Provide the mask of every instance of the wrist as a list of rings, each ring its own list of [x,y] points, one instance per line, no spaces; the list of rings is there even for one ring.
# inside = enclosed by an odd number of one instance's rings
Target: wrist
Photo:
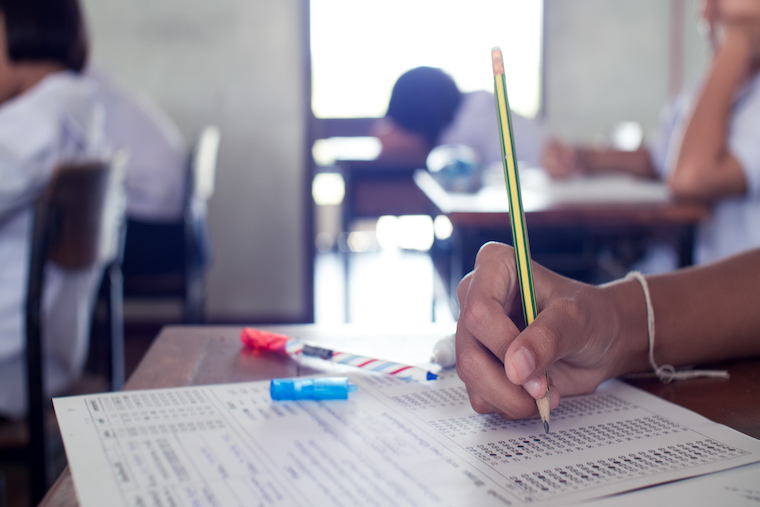
[[[631,373],[651,370],[648,359],[648,352],[647,311],[645,297],[640,283],[634,279],[623,279],[601,286],[602,296],[610,303],[612,320],[612,344],[609,365],[610,369],[608,374],[609,378],[617,377]]]

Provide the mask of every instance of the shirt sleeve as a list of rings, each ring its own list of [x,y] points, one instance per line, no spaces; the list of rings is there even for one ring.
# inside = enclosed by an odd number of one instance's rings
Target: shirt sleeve
[[[49,162],[51,147],[55,146],[58,135],[55,128],[55,122],[51,122],[48,116],[53,113],[28,107],[21,101],[0,106],[0,220],[31,204],[36,198],[50,179],[52,168]]]
[[[668,158],[676,127],[681,119],[684,101],[680,96],[675,100],[667,102],[663,107],[661,111],[658,129],[653,138],[647,143],[649,155],[655,172],[660,179],[664,178],[667,172]]]
[[[728,150],[739,162],[744,172],[747,183],[748,196],[755,199],[760,198],[760,75],[755,80],[754,90],[736,106],[734,112],[729,129]]]

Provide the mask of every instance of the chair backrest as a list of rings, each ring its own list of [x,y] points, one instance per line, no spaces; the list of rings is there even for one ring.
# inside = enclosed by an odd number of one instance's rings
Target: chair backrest
[[[30,436],[30,470],[34,504],[39,501],[48,484],[44,420],[47,404],[43,387],[44,383],[42,333],[42,301],[45,267],[48,261],[68,270],[83,269],[99,263],[105,264],[114,259],[119,253],[125,205],[124,167],[122,159],[111,162],[91,162],[61,165],[54,174],[53,178],[35,204],[32,231],[26,309],[26,354],[28,385],[28,401]]]
[[[38,204],[44,208],[35,212],[35,219],[48,220],[49,260],[64,268],[75,269],[91,266],[96,262],[106,262],[116,257],[120,245],[119,238],[120,226],[123,222],[124,208],[123,175],[119,174],[121,168],[105,162],[92,162],[79,165],[61,166]]]
[[[220,141],[220,130],[215,126],[211,125],[203,128],[192,150],[190,162],[188,182],[188,192],[184,215],[185,227],[185,279],[184,283],[185,297],[184,319],[186,323],[200,323],[203,319],[203,309],[205,296],[204,273],[210,257],[210,248],[207,229],[206,212],[207,203],[213,194],[217,158]]]
[[[218,127],[210,125],[203,128],[192,150],[190,164],[190,175],[189,182],[190,196],[201,201],[207,201],[213,194],[217,158],[221,135]]]

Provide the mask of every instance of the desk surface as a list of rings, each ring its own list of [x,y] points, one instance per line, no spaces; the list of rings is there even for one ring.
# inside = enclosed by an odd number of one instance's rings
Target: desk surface
[[[242,350],[239,339],[240,327],[177,327],[164,328],[125,386],[125,390],[177,387],[192,385],[254,381],[278,377],[291,377],[313,374],[314,370],[305,369],[287,358],[268,354],[247,353]],[[756,438],[760,438],[760,359],[721,365],[731,372],[731,379],[697,379],[664,385],[653,379],[638,379],[628,381],[633,385]],[[317,342],[328,343],[336,347],[351,339],[360,349],[380,351],[376,354],[382,357],[384,350],[403,350],[403,357],[394,357],[400,360],[419,361],[427,357],[434,343],[452,329],[434,325],[400,331],[387,332],[347,326],[328,328],[307,325],[303,326],[274,326],[269,329]],[[77,502],[70,471],[66,469],[40,504],[46,506],[76,506]]]
[[[531,227],[554,226],[624,226],[681,225],[694,224],[709,216],[709,208],[699,204],[673,201],[662,183],[618,176],[600,177],[558,182],[553,182],[534,173],[522,181],[522,198],[526,219]],[[508,228],[508,201],[505,187],[495,184],[485,186],[480,192],[473,194],[447,192],[427,171],[419,170],[413,174],[415,182],[439,212],[446,215],[455,226],[487,228]]]

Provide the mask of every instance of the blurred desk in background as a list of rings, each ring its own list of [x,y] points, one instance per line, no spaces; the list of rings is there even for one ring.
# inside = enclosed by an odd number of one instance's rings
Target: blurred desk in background
[[[673,244],[678,253],[680,266],[691,265],[694,225],[709,216],[709,208],[703,205],[676,202],[671,199],[664,183],[615,175],[553,182],[539,168],[520,172],[523,201],[533,260],[553,270],[573,278],[590,282],[603,282],[605,276],[610,279],[622,276],[643,253],[649,240],[660,239]],[[481,245],[488,241],[512,242],[506,190],[502,174],[484,175],[485,185],[479,192],[471,194],[447,192],[428,171],[419,170],[414,173],[415,182],[428,198],[433,214],[444,214],[451,221],[454,231],[447,245],[438,245],[434,259],[438,270],[452,293],[462,276],[473,268],[476,254]]]
[[[429,207],[427,197],[415,183],[413,176],[419,165],[373,160],[341,160],[336,163],[344,180],[345,188],[342,215],[342,232],[350,232],[353,221],[359,218],[378,218],[384,215],[414,215],[425,214]]]

